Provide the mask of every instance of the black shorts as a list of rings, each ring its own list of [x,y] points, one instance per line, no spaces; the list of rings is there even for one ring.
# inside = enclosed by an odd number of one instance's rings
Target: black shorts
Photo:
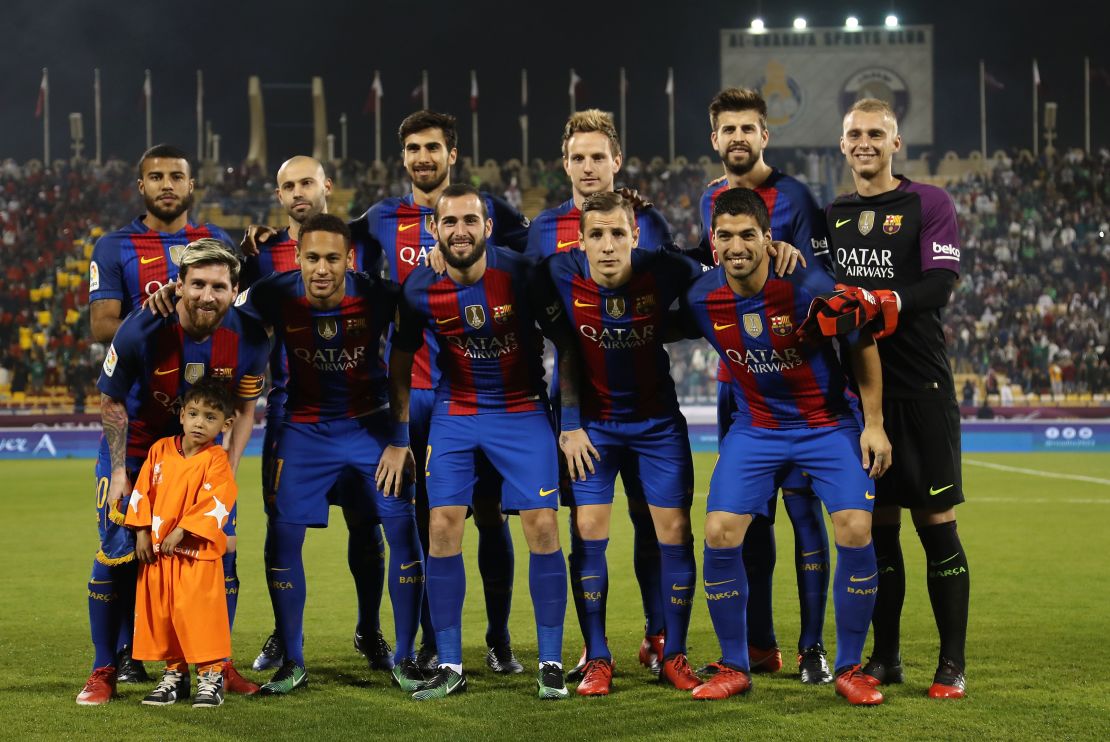
[[[892,446],[893,465],[877,482],[875,506],[942,511],[964,502],[962,486],[960,417],[956,399],[939,396],[925,399],[883,399],[884,427]]]

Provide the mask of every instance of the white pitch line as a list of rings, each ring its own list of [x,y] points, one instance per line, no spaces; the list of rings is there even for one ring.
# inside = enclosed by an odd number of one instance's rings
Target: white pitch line
[[[1053,472],[1009,466],[996,463],[964,458],[963,463],[1006,472],[1017,473],[1048,478],[1073,480],[1106,486],[1110,486],[1110,479],[1099,478],[1082,475]]]
[[[1066,498],[1006,498],[973,496],[964,504],[993,503],[1016,504],[1041,504],[1064,505],[1110,505],[1110,499],[1088,499]]]

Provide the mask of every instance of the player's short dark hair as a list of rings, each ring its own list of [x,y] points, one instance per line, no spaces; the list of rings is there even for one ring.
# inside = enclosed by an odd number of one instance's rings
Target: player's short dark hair
[[[338,216],[326,213],[321,213],[308,218],[300,227],[298,241],[302,242],[307,234],[315,232],[326,232],[341,235],[349,248],[352,239],[350,230],[346,222]]]
[[[714,204],[712,216],[712,226],[715,230],[718,215],[740,216],[745,215],[754,218],[762,232],[770,231],[770,219],[768,210],[764,201],[756,192],[747,188],[737,187],[725,190],[717,198]]]
[[[182,150],[172,145],[163,143],[155,145],[144,152],[139,159],[137,166],[137,173],[140,180],[143,178],[143,166],[147,160],[156,158],[175,159],[181,159],[185,161],[188,167],[188,172],[191,177],[193,171],[192,162],[189,155]]]
[[[568,153],[568,142],[577,133],[599,132],[605,135],[609,141],[611,153],[614,157],[621,156],[622,151],[620,139],[611,113],[597,109],[586,109],[572,114],[565,123],[562,141],[562,149],[563,157],[566,158]]]
[[[757,91],[748,88],[730,87],[722,90],[713,98],[709,106],[709,116],[712,130],[717,131],[719,116],[722,112],[739,112],[751,110],[758,113],[761,130],[767,130],[767,103]]]
[[[183,282],[190,268],[211,265],[226,265],[229,270],[229,275],[232,285],[238,285],[241,265],[239,257],[233,249],[222,241],[214,238],[206,237],[194,241],[186,245],[181,252],[179,268],[179,277]]]
[[[581,209],[579,229],[585,231],[586,215],[590,212],[607,212],[619,209],[627,215],[630,227],[634,229],[636,225],[636,220],[634,210],[630,201],[626,199],[619,192],[606,191],[592,194],[586,198]]]
[[[434,128],[438,128],[442,131],[448,152],[457,148],[457,138],[456,119],[453,115],[427,110],[421,110],[407,116],[401,123],[398,132],[400,144],[404,147],[406,138],[410,135]]]
[[[478,188],[468,183],[454,183],[447,186],[437,200],[434,213],[437,223],[439,219],[439,206],[445,199],[454,198],[470,195],[476,196],[480,204],[483,221],[489,218],[486,202]]]
[[[186,392],[183,398],[182,407],[193,401],[205,404],[220,411],[227,418],[233,417],[236,411],[231,392],[226,385],[215,379],[206,376],[190,387]]]

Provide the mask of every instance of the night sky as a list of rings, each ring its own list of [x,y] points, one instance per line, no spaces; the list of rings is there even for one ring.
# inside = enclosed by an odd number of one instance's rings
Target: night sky
[[[71,0],[6,0],[2,13],[4,68],[0,91],[0,157],[42,157],[42,122],[33,116],[43,66],[50,68],[53,157],[69,154],[68,112],[82,111],[90,155],[93,126],[92,69],[100,66],[103,89],[105,154],[135,160],[145,145],[142,87],[144,67],[153,70],[154,138],[195,150],[195,70],[204,70],[206,115],[222,138],[222,159],[236,162],[246,155],[248,130],[247,77],[258,73],[265,83],[308,83],[313,74],[324,77],[330,128],[339,137],[338,114],[348,114],[351,157],[364,160],[371,154],[372,117],[363,113],[374,69],[382,70],[384,149],[396,151],[395,126],[416,107],[410,95],[424,68],[430,73],[431,107],[460,116],[460,155],[470,154],[469,69],[478,70],[482,159],[519,156],[520,68],[529,69],[530,156],[557,157],[561,126],[567,114],[569,67],[582,76],[578,106],[618,109],[618,67],[626,66],[630,83],[627,154],[645,156],[667,153],[665,69],[675,68],[677,151],[692,158],[710,153],[705,106],[719,87],[719,29],[747,27],[758,4],[700,0],[682,3],[569,3],[425,2],[420,12],[412,2],[215,2],[171,3]],[[804,15],[811,26],[837,26],[853,11],[864,25],[879,25],[891,6],[904,24],[931,23],[935,28],[935,151],[968,152],[979,147],[978,59],[1006,88],[988,91],[989,148],[1031,145],[1031,61],[1037,56],[1042,80],[1041,99],[1059,102],[1060,145],[1083,145],[1082,60],[1092,57],[1093,146],[1110,146],[1110,53],[1105,46],[1110,14],[1105,3],[874,2],[786,0],[761,13],[768,27],[788,27],[795,15]],[[308,91],[266,91],[268,121],[297,125],[311,122]],[[273,127],[268,133],[271,159],[311,149],[311,128]]]

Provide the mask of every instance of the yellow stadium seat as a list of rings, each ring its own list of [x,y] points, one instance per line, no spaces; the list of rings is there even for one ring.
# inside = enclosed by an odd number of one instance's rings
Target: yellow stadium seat
[[[43,327],[48,327],[52,325],[52,312],[44,310],[35,313],[37,324]]]
[[[74,309],[68,309],[65,318],[65,324],[69,325],[73,325],[77,323],[80,318],[80,312]]]
[[[49,300],[53,298],[54,294],[54,289],[52,285],[47,284],[40,287],[40,295],[43,300]]]
[[[32,304],[36,304],[42,300],[42,294],[41,290],[36,288],[29,289],[29,300]]]

